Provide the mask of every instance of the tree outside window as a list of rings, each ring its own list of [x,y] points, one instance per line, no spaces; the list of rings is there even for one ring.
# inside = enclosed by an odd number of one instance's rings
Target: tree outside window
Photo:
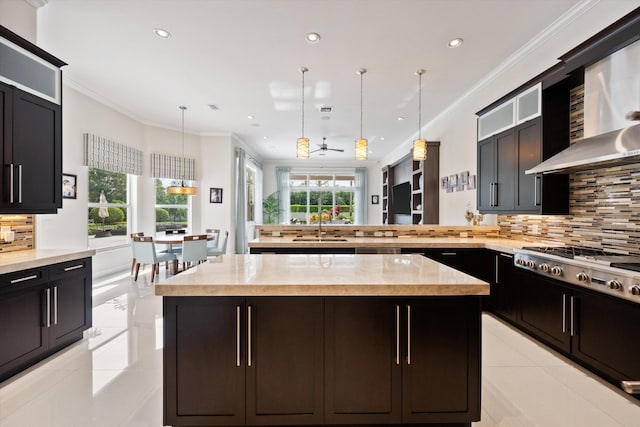
[[[129,231],[129,210],[128,198],[129,176],[124,173],[113,172],[95,168],[88,168],[88,226],[89,248],[101,248],[126,244]]]
[[[162,178],[155,178],[156,196],[156,202],[155,206],[156,216],[156,232],[164,231],[168,229],[184,229],[189,228],[190,209],[189,196],[185,195],[172,195],[167,193],[167,187],[180,185],[182,181]]]
[[[291,223],[299,223],[316,224],[320,221],[329,224],[353,224],[353,214],[355,202],[354,195],[355,174],[331,174],[291,173],[289,181],[290,189],[290,203]]]

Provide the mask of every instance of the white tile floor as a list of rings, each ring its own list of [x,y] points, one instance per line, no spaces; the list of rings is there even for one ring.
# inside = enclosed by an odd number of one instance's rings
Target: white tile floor
[[[94,325],[89,337],[0,385],[0,427],[80,427],[97,426],[162,427],[162,313],[161,298],[154,296],[147,269],[135,285],[127,274],[115,280],[95,284],[94,293]],[[628,398],[622,393],[486,314],[483,319],[483,359],[482,420],[473,427],[589,427],[640,426],[640,401]]]

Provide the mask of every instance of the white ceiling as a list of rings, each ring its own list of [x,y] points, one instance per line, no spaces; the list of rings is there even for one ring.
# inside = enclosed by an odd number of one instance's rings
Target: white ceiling
[[[357,70],[365,66],[363,137],[370,139],[370,159],[379,160],[401,143],[414,137],[418,129],[418,78],[414,72],[421,67],[428,71],[423,77],[423,125],[444,110],[478,81],[579,2],[577,0],[140,0],[50,0],[39,12],[39,45],[70,64],[64,69],[65,81],[89,95],[145,123],[173,129],[180,129],[180,105],[186,105],[185,124],[187,131],[203,135],[234,134],[264,159],[295,159],[295,140],[301,136],[301,67],[306,65],[305,136],[311,139],[312,147],[326,137],[329,148],[343,148],[345,153],[331,151],[323,158],[338,161],[354,159],[354,141],[360,130],[360,85]],[[305,34],[312,31],[321,34],[321,42],[312,45],[305,40]],[[152,33],[155,27],[167,29],[173,37],[163,40]],[[450,50],[446,42],[455,37],[465,38],[463,46]],[[331,114],[319,113],[319,106],[335,107]],[[207,104],[215,104],[220,110],[212,111]]]

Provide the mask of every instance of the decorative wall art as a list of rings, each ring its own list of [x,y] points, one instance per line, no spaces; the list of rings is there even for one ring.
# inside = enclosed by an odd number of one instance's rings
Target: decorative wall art
[[[372,195],[371,198],[371,204],[375,205],[379,204],[379,195]]]
[[[210,203],[222,203],[222,195],[223,189],[221,188],[210,188]]]
[[[475,174],[471,175],[468,171],[464,171],[459,173],[441,177],[441,189],[446,190],[447,193],[455,191],[474,190],[476,189],[476,182],[477,178]]]
[[[77,199],[77,175],[69,174],[63,174],[62,185],[62,197],[69,199]]]

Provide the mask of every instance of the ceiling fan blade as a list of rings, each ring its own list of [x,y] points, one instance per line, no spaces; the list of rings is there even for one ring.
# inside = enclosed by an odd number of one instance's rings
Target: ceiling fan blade
[[[340,152],[344,152],[344,149],[338,149],[328,148],[328,150]]]
[[[317,152],[323,150],[321,149],[315,149],[317,150],[310,151],[309,154]]]

